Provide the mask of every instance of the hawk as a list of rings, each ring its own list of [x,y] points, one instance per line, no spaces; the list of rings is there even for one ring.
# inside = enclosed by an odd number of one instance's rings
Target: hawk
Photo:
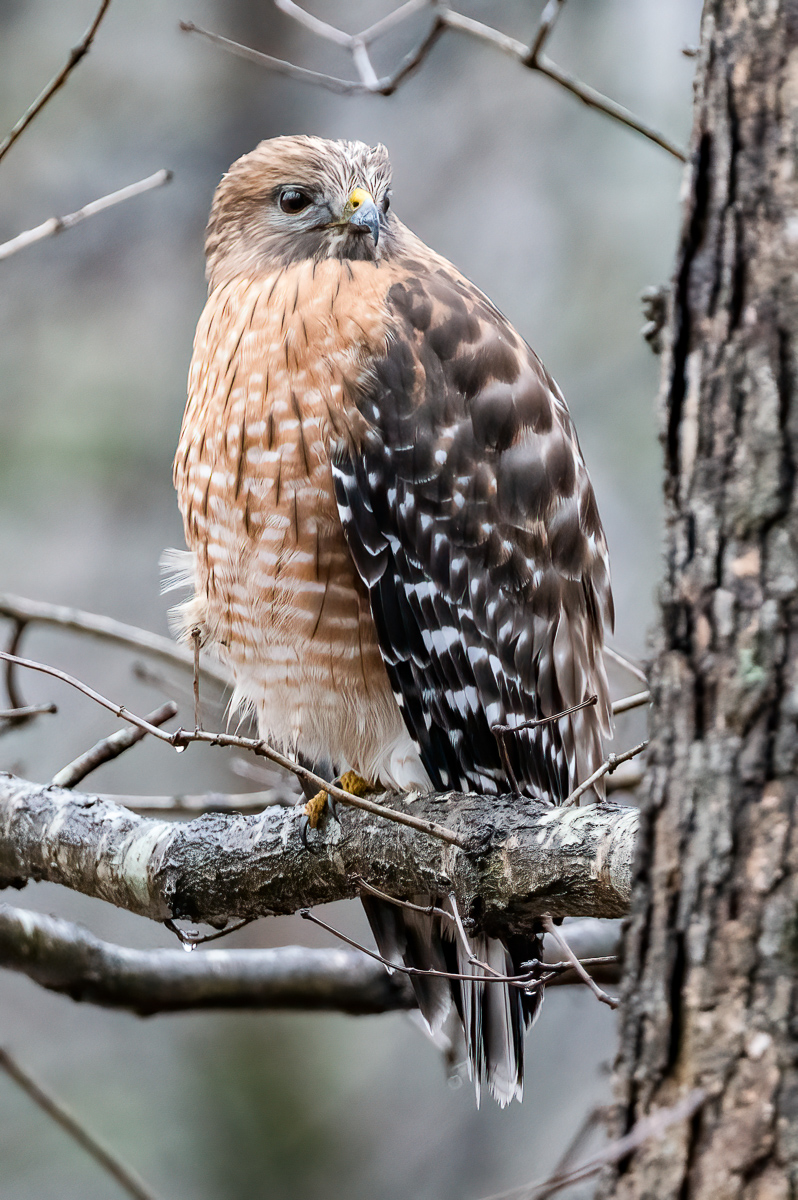
[[[235,682],[234,700],[254,709],[262,737],[337,778],[348,771],[377,788],[524,794],[556,805],[600,764],[612,719],[602,655],[604,625],[613,622],[607,547],[587,470],[563,395],[534,352],[484,294],[401,223],[390,208],[391,165],[385,147],[299,136],[268,140],[234,163],[216,190],[207,231],[208,300],[197,329],[174,477],[190,553],[194,597],[180,608],[184,632],[197,627],[228,665]],[[523,1033],[540,999],[504,985],[415,977],[419,1006],[433,1032],[452,1014],[463,1025],[471,1074],[505,1104],[523,1090]],[[445,921],[368,898],[364,902],[379,946],[391,961],[475,973]],[[474,953],[500,973],[515,972],[537,946],[474,938]],[[498,743],[494,725],[518,726],[562,713],[594,696],[598,703],[546,724],[517,729]]]

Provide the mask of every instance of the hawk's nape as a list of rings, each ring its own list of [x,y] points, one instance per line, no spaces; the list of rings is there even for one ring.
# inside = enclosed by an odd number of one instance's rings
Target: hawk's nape
[[[600,764],[611,715],[602,657],[604,625],[613,619],[607,549],[590,481],[562,394],[522,338],[479,290],[407,230],[389,209],[390,166],[384,148],[298,137],[267,141],[233,165],[217,189],[208,229],[209,298],[197,331],[175,477],[191,559],[195,595],[180,611],[184,631],[198,625],[234,673],[237,700],[255,707],[262,736],[308,761],[401,791],[455,788],[493,794],[512,789],[493,729],[552,717],[597,696],[596,705],[506,737],[511,773],[523,794],[558,804]],[[540,993],[483,981],[487,972],[517,974],[522,960],[540,957],[535,943],[505,945],[479,935],[466,954],[452,923],[369,898],[365,905],[381,951],[392,961],[474,977],[463,981],[413,977],[420,1007],[433,1030],[459,1019],[477,1089],[483,1077],[501,1104],[522,1093],[524,1029],[539,1007]]]

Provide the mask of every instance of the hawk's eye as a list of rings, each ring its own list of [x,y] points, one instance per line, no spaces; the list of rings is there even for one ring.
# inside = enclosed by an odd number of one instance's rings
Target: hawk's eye
[[[382,202],[381,206],[383,214],[385,214],[388,212],[390,205],[390,197],[386,194]]]
[[[311,197],[306,193],[297,189],[285,189],[281,194],[279,200],[280,207],[283,212],[289,214],[297,214],[303,210],[312,203]]]

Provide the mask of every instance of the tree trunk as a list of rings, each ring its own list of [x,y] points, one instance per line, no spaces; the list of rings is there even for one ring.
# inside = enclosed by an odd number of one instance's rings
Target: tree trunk
[[[670,342],[664,365],[662,418],[666,473],[666,558],[654,682],[652,784],[643,815],[640,858],[626,948],[626,993],[618,1068],[619,1134],[628,1131],[638,1119],[700,1086],[708,1098],[695,1116],[645,1143],[605,1180],[604,1196],[658,1200],[780,1200],[798,1195],[798,1099],[796,989],[798,954],[798,830],[793,819],[798,751],[798,523],[796,519],[795,467],[798,460],[798,193],[798,4],[793,0],[706,0],[684,223],[671,299]]]

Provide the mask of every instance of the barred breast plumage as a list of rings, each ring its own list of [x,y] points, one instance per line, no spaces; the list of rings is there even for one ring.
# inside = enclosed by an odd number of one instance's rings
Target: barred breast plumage
[[[229,281],[212,291],[198,327],[189,379],[189,398],[175,462],[175,480],[188,544],[195,554],[195,598],[180,613],[184,630],[197,626],[229,665],[236,681],[235,700],[255,707],[263,734],[284,748],[394,787],[428,786],[428,779],[397,708],[377,641],[366,588],[356,570],[346,544],[332,487],[331,443],[351,436],[358,417],[350,399],[370,357],[385,352],[386,337],[381,303],[363,304],[367,294],[385,286],[371,263],[301,262],[262,279]]]

